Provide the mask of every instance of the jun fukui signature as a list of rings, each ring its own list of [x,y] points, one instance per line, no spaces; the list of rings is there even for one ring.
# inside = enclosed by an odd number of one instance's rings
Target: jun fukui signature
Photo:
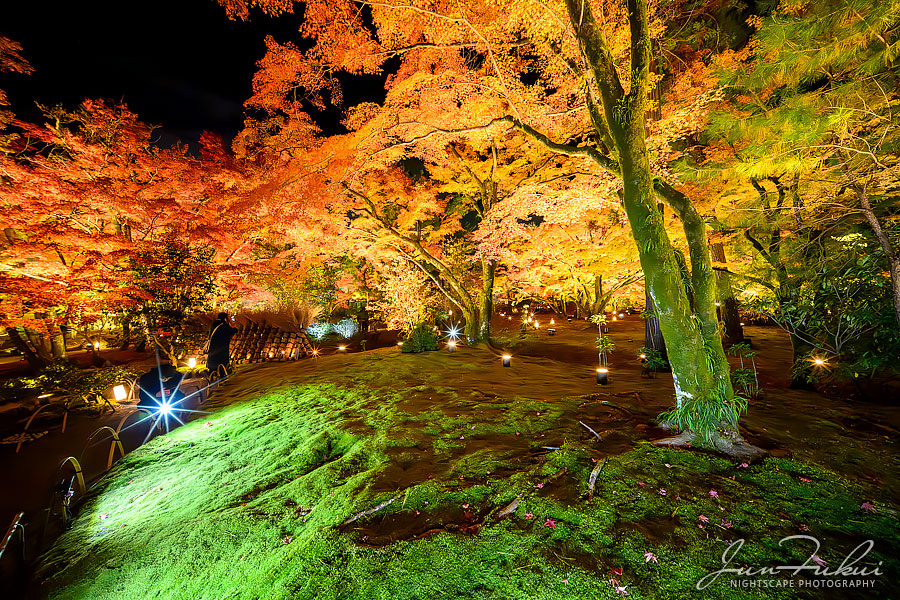
[[[807,535],[794,535],[783,538],[778,545],[782,545],[793,540],[805,540],[814,543],[814,549],[803,563],[798,565],[781,565],[755,568],[751,567],[729,567],[745,543],[745,539],[739,539],[734,542],[723,552],[722,557],[723,568],[708,574],[697,582],[696,589],[703,590],[716,581],[719,576],[729,573],[738,576],[746,577],[753,576],[771,576],[787,573],[795,575],[802,573],[822,577],[846,577],[850,576],[863,577],[883,574],[878,567],[871,568],[862,566],[854,566],[871,551],[874,545],[874,540],[866,540],[853,549],[840,565],[832,569],[828,567],[818,556],[820,544],[817,538]],[[879,561],[879,567],[883,562]]]

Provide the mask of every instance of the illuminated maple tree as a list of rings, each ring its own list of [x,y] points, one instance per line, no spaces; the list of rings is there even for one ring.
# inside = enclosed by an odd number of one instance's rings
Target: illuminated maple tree
[[[686,431],[683,439],[740,452],[737,420],[744,404],[733,392],[715,310],[716,288],[704,222],[691,200],[677,188],[667,166],[673,155],[670,140],[686,131],[650,130],[645,125],[657,76],[651,74],[651,46],[666,33],[666,22],[678,22],[658,6],[651,7],[646,0],[538,3],[521,0],[500,3],[431,1],[412,3],[388,1],[369,5],[371,18],[354,1],[307,2],[300,34],[309,40],[309,49],[297,52],[292,74],[279,65],[282,97],[298,86],[311,102],[322,102],[326,89],[332,94],[337,73],[375,73],[393,56],[400,64],[388,79],[386,104],[410,109],[396,112],[395,122],[381,131],[397,145],[411,144],[442,134],[465,136],[477,141],[515,129],[546,150],[581,161],[599,178],[613,177],[621,186],[624,209],[636,243],[644,275],[669,346],[676,391],[676,409],[665,417]],[[692,297],[686,295],[676,254],[657,205],[657,197],[669,204],[680,220],[686,240]],[[230,0],[224,4],[234,16],[246,17],[248,4]],[[706,99],[697,93],[690,114],[699,124]],[[283,3],[261,0],[251,3],[271,12],[288,9]],[[680,118],[688,131],[696,127],[688,119]],[[677,12],[682,6],[677,3],[665,9]]]
[[[153,145],[152,130],[125,107],[87,100],[77,110],[46,109],[47,123],[40,125],[14,120],[11,125],[17,136],[0,160],[0,219],[6,232],[0,252],[0,288],[0,316],[3,324],[30,339],[32,362],[43,363],[66,356],[63,327],[95,319],[103,312],[142,312],[147,290],[133,285],[133,263],[165,240],[179,239],[183,245],[213,250],[219,277],[241,272],[252,260],[247,237],[256,225],[251,218],[260,184],[228,157],[220,139],[207,135],[202,140],[202,158],[191,157],[180,147],[165,149]],[[144,321],[145,331],[156,324]]]

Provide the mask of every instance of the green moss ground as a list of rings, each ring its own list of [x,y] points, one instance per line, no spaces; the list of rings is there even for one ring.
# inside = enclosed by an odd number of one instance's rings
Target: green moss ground
[[[900,537],[895,510],[877,502],[874,515],[859,508],[878,493],[813,465],[772,457],[745,468],[722,458],[637,443],[625,453],[608,456],[567,417],[584,398],[549,401],[461,398],[436,380],[412,387],[376,364],[349,377],[339,371],[264,392],[181,427],[129,454],[89,495],[75,524],[43,558],[40,576],[45,597],[94,600],[163,598],[256,599],[551,599],[620,597],[609,580],[617,579],[631,598],[696,598],[891,597],[891,583],[900,580]],[[726,575],[702,592],[693,588],[699,579],[720,567],[727,540],[747,539],[734,565],[767,566],[804,563],[813,549],[807,544],[777,545],[781,537],[802,533],[815,536],[823,543],[818,554],[834,567],[863,540],[874,539],[874,550],[862,562],[871,566],[883,562],[876,590],[827,592],[792,589],[744,590],[730,586]],[[591,469],[606,457],[592,501],[584,496]],[[391,498],[397,499],[384,509],[344,527],[344,520]],[[512,516],[498,519],[498,511],[518,497],[521,504]],[[645,561],[645,552],[653,552],[659,563]]]

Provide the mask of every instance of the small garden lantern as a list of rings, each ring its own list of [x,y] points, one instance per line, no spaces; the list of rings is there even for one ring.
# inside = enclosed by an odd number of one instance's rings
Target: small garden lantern
[[[113,387],[113,394],[116,401],[121,402],[127,398],[127,393],[124,385],[120,384]]]
[[[194,369],[195,369],[197,365],[197,361],[195,357],[191,357],[189,358],[188,359],[188,368],[193,370]]]
[[[447,342],[447,348],[448,352],[454,352],[456,348],[457,343],[453,340],[451,340]]]
[[[511,365],[511,355],[503,355],[502,358],[502,363],[503,367],[510,367]]]
[[[597,384],[604,385],[609,384],[608,375],[608,369],[603,367],[596,369],[596,374]]]

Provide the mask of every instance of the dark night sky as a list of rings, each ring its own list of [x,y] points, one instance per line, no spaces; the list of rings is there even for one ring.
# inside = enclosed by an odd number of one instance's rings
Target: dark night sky
[[[203,130],[215,131],[230,140],[240,128],[243,120],[242,102],[251,95],[252,72],[265,51],[264,36],[271,33],[278,41],[297,41],[298,15],[288,15],[276,20],[255,13],[252,23],[230,22],[214,0],[159,0],[136,3],[106,0],[66,1],[3,0],[0,4],[0,33],[23,44],[25,56],[36,69],[32,75],[0,74],[0,88],[6,90],[18,115],[30,119],[39,119],[33,101],[73,107],[85,98],[123,99],[143,121],[162,126],[160,143],[167,146],[176,139],[195,141]]]

